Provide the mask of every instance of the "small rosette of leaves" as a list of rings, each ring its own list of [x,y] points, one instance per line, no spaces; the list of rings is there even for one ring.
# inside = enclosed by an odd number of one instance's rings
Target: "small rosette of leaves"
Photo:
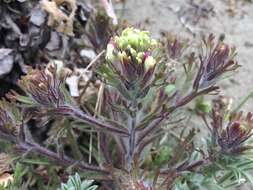
[[[204,46],[203,51],[199,57],[200,59],[200,67],[194,82],[193,87],[194,89],[205,88],[211,85],[214,85],[219,78],[226,73],[232,71],[236,70],[240,65],[234,60],[235,54],[236,56],[235,48],[230,48],[228,45],[221,41],[216,42],[215,44],[215,39],[213,35],[209,35],[209,37],[208,38],[203,40],[203,42]]]
[[[71,99],[69,94],[65,88],[63,80],[60,80],[57,73],[57,69],[56,65],[52,65],[46,69],[31,69],[28,74],[24,76],[19,80],[18,84],[21,89],[28,95],[24,96],[12,91],[6,96],[10,99],[13,99],[29,107],[39,106],[46,107],[58,108],[58,107],[67,105],[71,104]]]
[[[130,99],[140,96],[142,91],[148,91],[148,88],[146,88],[150,83],[153,76],[154,71],[158,61],[157,55],[157,51],[158,44],[156,40],[152,39],[148,31],[142,31],[137,29],[131,28],[126,28],[120,36],[116,36],[112,38],[110,42],[107,46],[106,54],[106,58],[107,64],[102,65],[99,71],[106,80],[106,82],[115,87],[127,98]]]
[[[220,148],[221,153],[227,154],[230,155],[239,155],[248,150],[252,149],[253,147],[245,142],[249,140],[252,135],[253,123],[252,113],[248,113],[246,117],[243,117],[243,116],[242,112],[237,113],[233,113],[229,116],[229,120],[224,128],[223,122],[225,119],[222,115],[214,111],[213,110],[212,134],[214,143],[218,145]]]
[[[214,176],[220,176],[216,178],[217,182],[222,188],[229,189],[233,187],[238,187],[244,183],[249,183],[253,186],[253,178],[251,174],[252,164],[252,151],[253,147],[251,143],[252,143],[252,127],[253,121],[251,112],[244,116],[243,116],[242,112],[229,114],[230,115],[219,112],[213,110],[212,133],[213,146],[209,151],[209,157],[212,163],[203,170],[207,174],[209,173]]]
[[[87,180],[81,181],[81,179],[78,173],[77,172],[74,176],[70,176],[67,182],[68,183],[63,183],[61,184],[61,188],[57,190],[95,190],[97,189],[97,185],[92,185],[93,181],[94,180]]]

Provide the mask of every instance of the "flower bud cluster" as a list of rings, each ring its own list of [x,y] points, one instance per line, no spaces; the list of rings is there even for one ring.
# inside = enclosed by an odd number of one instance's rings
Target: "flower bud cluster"
[[[156,63],[156,62],[155,58],[151,55],[153,50],[154,50],[157,45],[157,41],[151,38],[149,32],[147,31],[142,31],[137,29],[131,28],[127,28],[122,32],[121,36],[117,36],[112,39],[110,43],[107,45],[106,58],[108,61],[112,62],[116,60],[120,60],[120,62],[130,62],[134,64],[142,64],[144,67],[146,71],[154,67]]]
[[[28,74],[22,77],[21,79],[18,83],[20,88],[24,90],[27,93],[28,97],[25,102],[29,104],[33,104],[43,106],[48,106],[57,107],[61,105],[65,105],[67,101],[66,101],[63,81],[59,80],[57,76],[57,70],[56,66],[49,69],[42,70],[38,69],[33,69],[29,70]],[[13,91],[14,92],[12,92],[8,94],[8,98],[16,100],[20,102],[24,102],[24,97]]]
[[[197,75],[194,82],[193,87],[195,89],[201,88],[205,88],[208,86],[215,84],[218,79],[223,75],[229,72],[234,71],[241,65],[238,65],[237,61],[234,60],[234,56],[236,55],[235,49],[234,48],[230,48],[228,45],[221,41],[219,41],[215,43],[215,39],[213,35],[211,35],[203,42],[204,46],[204,50],[200,56],[200,67]]]
[[[214,142],[219,145],[220,149],[221,147],[221,152],[227,154],[240,154],[247,150],[252,149],[252,146],[248,146],[246,142],[248,139],[252,137],[253,121],[253,115],[249,112],[244,118],[242,112],[236,113],[231,113],[229,116],[229,121],[224,125],[223,121],[226,120],[224,115],[220,112],[222,110],[215,110],[214,108],[213,113],[213,120],[212,124],[213,128],[213,132],[212,133]]]
[[[158,43],[156,40],[152,39],[148,31],[142,31],[137,29],[131,28],[125,28],[120,36],[113,37],[107,46],[106,54],[106,58],[107,64],[101,65],[101,73],[108,83],[117,88],[126,99],[134,99],[138,98],[143,97],[147,94],[153,81],[155,69],[158,61],[157,52],[158,48]]]

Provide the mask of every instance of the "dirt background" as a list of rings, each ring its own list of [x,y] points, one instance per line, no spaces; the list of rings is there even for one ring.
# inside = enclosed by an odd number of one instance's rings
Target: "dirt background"
[[[202,35],[212,33],[217,37],[225,33],[225,40],[228,44],[237,48],[238,55],[237,59],[241,67],[236,74],[229,78],[224,80],[221,85],[224,88],[221,94],[231,96],[235,102],[248,95],[253,89],[253,39],[253,2],[245,0],[174,0],[126,0],[124,10],[124,17],[132,24],[137,26],[140,25],[151,31],[152,35],[155,37],[159,37],[162,30],[168,31],[176,35],[181,38],[186,38],[190,39],[192,43],[199,43]],[[253,110],[253,100],[249,100],[243,108],[248,111]],[[118,6],[116,5],[116,10],[118,14],[122,11],[122,5]]]

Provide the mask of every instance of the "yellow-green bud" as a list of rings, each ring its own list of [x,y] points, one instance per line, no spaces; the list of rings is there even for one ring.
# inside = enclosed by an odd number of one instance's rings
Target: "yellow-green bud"
[[[156,61],[152,56],[148,56],[145,61],[144,64],[145,69],[148,70],[149,70],[149,69],[154,67],[156,63]]]
[[[133,57],[136,57],[137,55],[137,53],[135,49],[131,48],[130,47],[130,52]]]
[[[137,57],[142,59],[144,56],[145,55],[144,52],[139,52],[137,55]]]
[[[118,52],[118,57],[122,62],[123,60],[128,58],[126,52],[124,51],[122,52]]]
[[[137,57],[136,59],[138,64],[141,64],[142,63],[142,59],[141,59]]]
[[[115,41],[120,50],[124,50],[129,46],[130,46],[137,51],[148,51],[149,49],[154,47],[156,41],[150,37],[150,35],[148,31],[141,31],[137,29],[131,28],[126,28],[126,29],[122,31],[122,35],[118,37],[119,36],[115,37]]]
[[[136,59],[139,65],[140,63],[141,65],[142,61],[143,57],[144,59],[144,52],[139,52],[136,57]]]
[[[133,34],[130,36],[128,36],[128,41],[129,43],[132,47],[137,49],[139,44],[139,38],[138,34]]]
[[[125,50],[128,44],[128,39],[125,37],[121,37],[120,39],[119,37],[118,45],[121,50]]]

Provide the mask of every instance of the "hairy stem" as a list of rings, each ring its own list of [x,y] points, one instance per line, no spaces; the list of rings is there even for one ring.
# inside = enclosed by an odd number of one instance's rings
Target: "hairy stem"
[[[128,169],[129,169],[130,171],[131,167],[132,162],[135,149],[135,146],[136,142],[135,144],[136,128],[136,116],[137,108],[137,104],[136,100],[133,100],[131,104],[132,111],[131,115],[131,119],[129,127],[129,134],[130,132],[129,141],[129,148],[127,158]]]
[[[129,134],[127,130],[122,128],[118,128],[110,125],[98,119],[88,115],[83,112],[79,109],[71,107],[59,107],[61,108],[57,108],[57,109],[54,113],[58,112],[59,113],[67,115],[67,116],[75,118],[91,125],[98,129],[114,133],[116,133],[123,136],[129,136]]]
[[[219,88],[215,86],[211,86],[198,92],[194,90],[192,91],[186,96],[179,101],[173,106],[167,109],[166,113],[165,113],[160,117],[155,120],[157,121],[155,121],[145,128],[144,128],[140,134],[140,136],[138,140],[137,145],[139,145],[143,140],[146,137],[154,131],[164,120],[164,119],[168,118],[169,115],[178,108],[179,108],[187,104],[193,100],[195,98],[203,94],[206,94],[213,91],[218,89]]]
[[[35,143],[19,142],[16,146],[17,149],[22,151],[24,152],[28,152],[26,151],[32,152],[38,154],[42,156],[45,156],[61,165],[66,167],[73,166],[77,169],[85,171],[88,171],[86,170],[102,173],[106,174],[109,172],[97,166],[86,164],[82,162],[79,162],[70,158],[66,156],[65,155],[61,156],[56,153],[39,145]]]
[[[209,160],[207,159],[200,159],[202,160],[193,161],[193,162],[188,164],[188,165],[180,167],[180,166],[176,168],[169,168],[160,170],[160,174],[165,175],[167,175],[173,171],[176,171],[179,175],[181,172],[190,171],[191,171],[202,166],[207,164],[208,162],[209,164]]]

